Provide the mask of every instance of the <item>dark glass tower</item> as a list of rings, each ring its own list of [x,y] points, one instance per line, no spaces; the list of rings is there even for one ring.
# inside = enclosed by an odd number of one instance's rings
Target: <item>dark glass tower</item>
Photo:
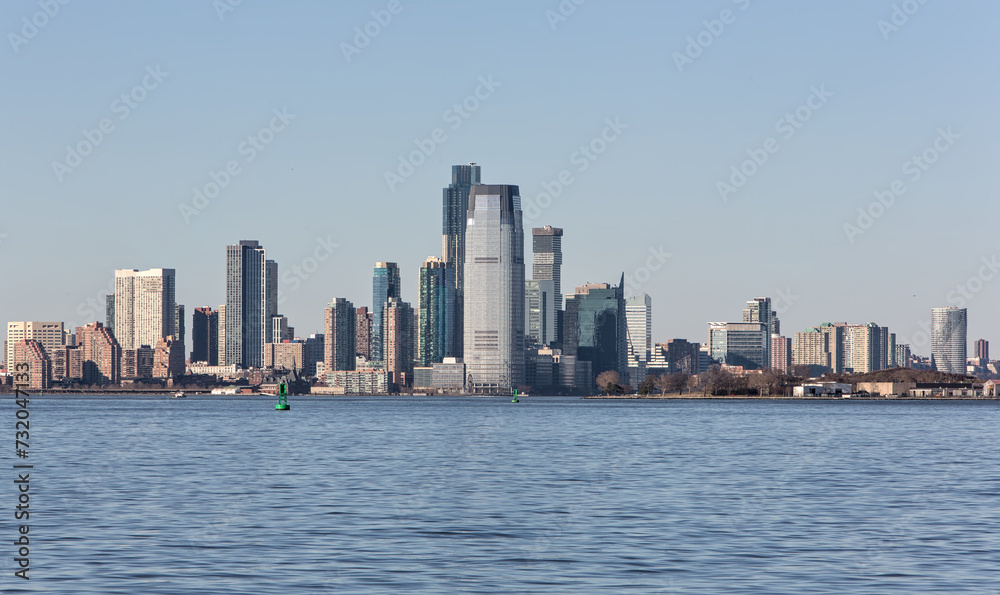
[[[447,317],[455,321],[454,327],[451,331],[452,337],[449,343],[453,346],[451,351],[444,355],[460,357],[463,352],[464,290],[466,220],[468,216],[470,190],[473,185],[480,184],[481,176],[480,165],[472,164],[452,166],[452,183],[443,190],[443,212],[442,216],[443,230],[442,258],[449,267],[453,269],[453,280],[450,293],[451,299],[448,308],[451,312]]]
[[[226,310],[225,317],[225,364],[235,364],[245,367],[263,367],[265,337],[268,324],[267,313],[267,297],[268,293],[265,251],[257,241],[242,240],[238,244],[227,246]]]
[[[389,298],[400,298],[400,277],[397,264],[393,262],[377,262],[373,274],[373,299],[372,310],[373,316],[371,328],[371,360],[385,361],[383,348],[384,342],[383,307]]]

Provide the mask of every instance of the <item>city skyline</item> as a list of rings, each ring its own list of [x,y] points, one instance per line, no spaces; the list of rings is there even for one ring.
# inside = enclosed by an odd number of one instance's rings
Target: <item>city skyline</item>
[[[362,52],[347,59],[340,50],[382,5],[278,7],[243,5],[221,17],[208,7],[151,8],[137,21],[148,34],[139,35],[126,5],[110,3],[82,11],[62,10],[36,37],[1,54],[0,61],[18,84],[0,92],[6,100],[7,219],[0,226],[0,271],[15,281],[0,290],[0,316],[10,320],[61,320],[72,326],[105,319],[103,301],[116,269],[170,267],[179,271],[177,302],[192,307],[224,304],[218,245],[256,237],[281,264],[282,312],[305,332],[323,328],[315,307],[337,296],[367,304],[367,265],[396,260],[404,274],[402,299],[416,305],[418,265],[440,251],[440,193],[452,164],[482,162],[490,179],[518,182],[525,197],[525,227],[564,227],[564,286],[613,281],[625,270],[627,296],[645,292],[653,297],[653,337],[702,339],[704,322],[723,316],[734,296],[770,295],[790,335],[828,320],[879,320],[922,355],[930,355],[930,308],[951,305],[970,308],[977,336],[997,337],[1000,324],[985,308],[1000,297],[1000,261],[988,239],[978,237],[964,213],[993,210],[991,169],[1000,122],[988,98],[997,96],[988,43],[997,6],[979,2],[973,11],[926,3],[896,31],[881,29],[892,8],[856,1],[830,6],[777,6],[753,2],[725,3],[737,18],[710,46],[687,48],[719,14],[715,8],[637,3],[640,13],[587,2],[564,21],[552,22],[541,5],[514,1],[502,7],[472,9],[461,4],[409,5]],[[476,40],[466,25],[473,16],[528,39],[521,47],[456,53]],[[96,139],[104,116],[115,128],[60,180],[52,168],[89,135]],[[34,216],[38,204],[54,210],[45,250],[26,250],[36,236],[14,223]],[[779,146],[733,194],[718,191],[772,136]],[[8,2],[0,14],[14,31],[38,6]],[[926,244],[942,226],[965,238],[927,251]],[[264,32],[295,41],[280,47],[258,44]],[[78,230],[96,225],[106,228],[80,245]],[[254,64],[259,76],[247,77],[229,64]],[[92,34],[108,40],[105,50],[88,44]],[[410,160],[418,141],[432,153]],[[944,200],[958,200],[969,208],[941,209]],[[164,228],[169,242],[148,233],[153,225]],[[622,232],[616,242],[597,241],[611,230]],[[57,252],[67,259],[53,269],[48,256]],[[387,220],[399,221],[399,232],[386,234]],[[816,284],[816,270],[838,283]],[[660,181],[651,187],[644,172],[657,172]],[[524,89],[547,89],[529,101]],[[431,135],[439,127],[447,138],[438,144]],[[166,36],[160,22],[182,28]],[[390,188],[386,171],[403,179]],[[892,276],[880,267],[892,260]]]

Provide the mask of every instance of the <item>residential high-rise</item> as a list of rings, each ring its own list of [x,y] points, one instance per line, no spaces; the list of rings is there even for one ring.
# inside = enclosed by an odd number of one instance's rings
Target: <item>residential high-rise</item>
[[[428,367],[443,361],[444,357],[452,357],[454,352],[454,309],[449,307],[454,298],[454,269],[441,259],[434,257],[428,257],[419,270],[419,286],[417,320],[417,350],[416,359],[420,367]]]
[[[897,344],[895,347],[895,359],[897,367],[910,368],[910,346],[907,344]]]
[[[743,311],[743,323],[765,323],[764,351],[762,367],[770,366],[771,358],[771,338],[772,334],[780,334],[780,328],[776,313],[772,310],[770,297],[757,297],[752,300],[748,301],[747,305]]]
[[[377,262],[373,274],[373,300],[372,307],[373,317],[371,331],[371,359],[375,361],[384,361],[383,342],[384,333],[382,317],[384,304],[391,298],[401,298],[401,286],[399,270],[395,262]]]
[[[227,246],[225,337],[225,365],[238,365],[246,368],[263,366],[264,346],[270,332],[269,326],[271,303],[269,296],[275,292],[269,285],[269,279],[276,270],[276,266],[267,263],[265,250],[256,240],[243,240],[236,244]]]
[[[18,374],[16,384],[23,385],[32,390],[43,390],[51,387],[52,381],[52,363],[40,341],[23,339],[15,341],[10,346],[12,350],[12,359],[8,360],[8,365],[11,373]],[[23,364],[27,364],[27,368],[18,368]]]
[[[525,297],[526,337],[529,343],[534,346],[547,347],[556,341],[557,318],[555,306],[557,295],[553,281],[532,279],[525,282]]]
[[[974,357],[982,362],[981,366],[984,365],[989,361],[989,342],[984,339],[979,339],[974,344]]]
[[[932,364],[935,370],[956,374],[966,374],[967,326],[967,309],[952,307],[932,308],[931,346],[932,356]]]
[[[27,340],[37,341],[44,348],[48,350],[64,344],[64,324],[60,322],[28,321],[13,321],[7,323],[7,335],[5,353],[5,361],[9,372],[13,372],[14,346],[18,341]]]
[[[412,380],[414,357],[413,347],[414,313],[410,305],[396,297],[389,297],[383,308],[385,368],[390,374],[390,382],[401,387],[411,385]]]
[[[176,304],[175,307],[174,326],[174,347],[179,348],[181,355],[181,361],[184,361],[184,354],[186,349],[185,336],[185,306],[181,304]]]
[[[217,357],[218,365],[223,366],[229,365],[226,359],[226,315],[225,317],[226,307],[224,303],[218,307],[217,314],[217,333],[218,337],[217,348]]]
[[[305,341],[304,355],[305,359],[304,372],[307,376],[316,376],[316,364],[325,360],[325,334],[311,334]]]
[[[265,322],[268,326],[266,332],[265,343],[277,342],[281,342],[281,339],[276,339],[273,335],[273,326],[270,322],[274,316],[278,316],[278,264],[273,260],[265,260]]]
[[[887,327],[881,327],[874,322],[863,325],[845,325],[844,330],[844,371],[851,371],[855,373],[866,373],[888,368],[890,361],[889,353],[890,347],[890,334]]]
[[[624,273],[618,286],[613,287],[606,283],[590,283],[576,288],[575,293],[566,295],[565,333],[563,340],[563,355],[575,356],[578,369],[577,387],[592,387],[599,373],[610,370],[618,372],[624,380],[628,373],[628,330],[624,294]],[[585,372],[589,363],[589,373]]]
[[[280,343],[286,340],[290,340],[294,338],[289,331],[294,331],[293,327],[289,327],[287,317],[279,314],[270,317],[269,324],[271,328],[269,343]]]
[[[114,294],[107,294],[106,297],[106,311],[105,326],[109,328],[114,328],[114,319],[115,315],[114,300],[115,297]]]
[[[366,360],[372,360],[371,347],[371,330],[373,317],[373,313],[369,311],[368,307],[360,307],[356,309],[356,355],[363,357]]]
[[[324,366],[327,373],[339,370],[354,370],[356,359],[356,310],[351,302],[343,298],[336,298],[324,308]]]
[[[169,336],[161,339],[155,343],[153,365],[153,378],[159,378],[178,379],[185,374],[185,367],[183,345],[178,342],[173,336]]]
[[[122,350],[112,331],[99,322],[95,322],[76,329],[77,344],[82,350],[82,377],[85,384],[99,385],[118,384],[121,378],[121,368]]]
[[[651,298],[646,292],[626,299],[625,308],[627,327],[628,353],[628,367],[637,367],[643,370],[650,359],[652,350]]]
[[[771,368],[776,371],[787,373],[789,368],[792,363],[792,342],[791,338],[773,334],[771,338],[772,353]]]
[[[524,383],[524,337],[525,333],[524,296],[525,266],[521,203],[518,187],[513,185],[473,185],[470,191],[468,216],[465,238],[464,295],[464,361],[470,389],[477,392],[507,392]]]
[[[208,306],[194,309],[192,319],[192,350],[190,356],[191,362],[206,362],[210,366],[218,366],[218,351],[219,313]]]
[[[159,268],[142,271],[134,269],[115,270],[114,324],[113,333],[122,349],[134,349],[143,345],[153,346],[161,339],[176,333],[175,270]]]
[[[472,186],[481,184],[481,167],[473,163],[466,165],[452,165],[451,185],[443,189],[442,230],[442,258],[448,267],[453,269],[453,280],[451,285],[450,300],[446,307],[450,311],[446,316],[454,321],[454,326],[451,330],[452,354],[460,358],[464,350],[464,309],[464,283],[466,244],[466,228],[469,209],[469,197]]]

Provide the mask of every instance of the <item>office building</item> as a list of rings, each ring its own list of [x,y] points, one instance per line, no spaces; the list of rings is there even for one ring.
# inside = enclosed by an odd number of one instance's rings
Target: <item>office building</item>
[[[423,367],[429,367],[436,363],[442,362],[444,357],[454,357],[454,309],[448,306],[454,301],[454,282],[451,278],[455,271],[439,258],[429,257],[420,268],[417,319],[417,365]]]
[[[545,347],[553,344],[556,340],[557,321],[556,302],[557,294],[553,280],[532,280],[525,281],[525,306],[527,338],[529,345]]]
[[[938,371],[956,374],[966,374],[967,326],[967,309],[952,307],[932,308],[931,347],[933,368]]]
[[[175,312],[173,330],[174,328],[174,343],[180,348],[181,360],[184,361],[184,353],[186,352],[185,329],[185,306],[181,304],[177,304],[175,307]]]
[[[442,258],[452,273],[447,317],[454,321],[449,342],[452,346],[451,352],[446,355],[460,358],[464,350],[464,309],[464,283],[466,244],[466,228],[469,209],[469,198],[472,186],[481,184],[481,167],[473,163],[466,165],[458,165],[452,166],[451,184],[443,189],[442,232]]]
[[[12,321],[7,323],[7,334],[5,352],[5,361],[9,372],[13,372],[14,346],[19,341],[25,340],[36,341],[45,349],[51,349],[63,345],[65,341],[64,334],[64,324],[60,322],[30,321]]]
[[[294,339],[294,328],[289,326],[287,317],[283,315],[278,314],[271,317],[269,323],[271,327],[270,340],[268,343],[281,343],[285,341]]]
[[[746,369],[762,369],[770,365],[769,351],[770,339],[767,322],[749,322],[737,323],[711,322],[709,326],[709,338],[708,345],[710,357],[721,364],[733,366],[741,366]]]
[[[770,298],[764,297],[757,297],[752,300],[748,301],[743,313],[743,323],[761,323],[765,325],[764,349],[763,358],[764,364],[760,367],[766,367],[770,366],[771,358],[771,336],[774,334],[780,334],[780,327],[776,313],[772,310]]]
[[[356,310],[351,302],[343,298],[335,298],[324,309],[324,371],[329,372],[340,370],[354,370],[356,361]]]
[[[305,375],[311,377],[317,375],[317,363],[323,363],[325,359],[325,334],[313,334],[306,338],[304,351],[305,363],[303,370]]]
[[[383,343],[384,331],[382,318],[385,304],[391,298],[401,298],[400,274],[396,262],[377,262],[373,274],[373,290],[371,338],[370,359],[374,361],[384,361]]]
[[[640,381],[645,378],[644,370],[651,357],[652,349],[651,298],[648,294],[643,293],[626,299],[625,308],[627,327],[628,362],[629,368],[638,368],[640,374],[636,377]]]
[[[575,387],[588,388],[593,386],[597,375],[609,370],[618,372],[624,380],[628,376],[628,331],[624,296],[624,274],[619,284],[616,288],[606,283],[590,283],[576,288],[574,294],[567,294],[565,305],[565,330],[563,340],[563,355],[575,357],[576,374]]]
[[[259,368],[263,366],[264,346],[270,333],[270,311],[277,307],[269,302],[277,292],[268,285],[277,266],[267,262],[265,249],[255,240],[242,240],[237,244],[226,246],[226,297],[224,350],[220,350],[220,360],[225,356],[225,364],[236,364],[244,368]],[[223,318],[220,312],[220,325]]]
[[[265,260],[265,323],[269,325],[271,320],[278,315],[278,264],[273,260]],[[265,343],[276,342],[280,342],[280,340],[274,338],[273,333],[274,326],[270,326],[265,337]]]
[[[513,185],[473,185],[470,191],[468,216],[465,237],[464,295],[464,360],[468,377],[468,389],[475,392],[507,392],[524,383],[524,342],[525,330],[524,297],[525,265],[521,204],[518,187]]]
[[[553,324],[555,329],[553,337],[548,343],[561,347],[563,338],[564,321],[563,298],[561,279],[561,267],[563,262],[562,245],[563,229],[549,226],[532,229],[532,249],[533,253],[532,272],[532,279],[539,281],[551,281],[554,287],[553,291],[554,299],[552,307],[555,313]]]
[[[115,314],[114,301],[115,297],[114,294],[107,294],[106,297],[106,309],[105,326],[112,329],[114,328],[114,318]]]
[[[175,326],[177,313],[175,299],[175,270],[159,268],[142,271],[134,269],[115,270],[114,325],[113,332],[122,349],[134,349],[143,345],[153,346],[162,338],[175,334]]]

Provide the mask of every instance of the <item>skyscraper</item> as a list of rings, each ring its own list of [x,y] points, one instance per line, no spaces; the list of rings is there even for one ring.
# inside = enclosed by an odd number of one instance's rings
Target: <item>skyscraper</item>
[[[931,346],[932,350],[932,363],[935,370],[956,374],[966,374],[967,326],[967,309],[952,307],[932,308]]]
[[[226,308],[225,303],[218,306],[217,315],[217,331],[218,339],[216,351],[218,365],[223,366],[229,365],[226,359],[226,314],[225,316]]]
[[[396,262],[377,262],[373,272],[373,296],[372,311],[373,315],[371,331],[371,360],[376,361],[384,361],[383,340],[384,333],[383,322],[383,307],[390,297],[400,298],[400,275]]]
[[[246,367],[263,367],[264,347],[268,334],[270,318],[268,314],[270,288],[267,279],[272,265],[266,264],[266,251],[257,241],[243,240],[237,244],[227,246],[226,306],[225,315],[225,364]]]
[[[114,294],[107,294],[106,297],[106,313],[105,326],[109,328],[113,328],[114,326],[115,309],[114,308]]]
[[[77,344],[82,351],[82,375],[84,384],[119,384],[121,377],[121,368],[122,350],[113,333],[99,322],[95,322],[76,329]]]
[[[529,343],[536,346],[547,347],[556,341],[556,310],[555,306],[557,295],[553,281],[532,279],[525,282],[525,298],[526,334]]]
[[[191,362],[205,362],[212,367],[218,365],[218,329],[219,319],[218,312],[209,307],[203,307],[194,309],[192,319],[192,350],[190,356]]]
[[[743,311],[743,323],[761,323],[765,324],[764,349],[763,363],[762,367],[769,367],[772,359],[771,340],[772,334],[780,334],[780,329],[776,314],[771,307],[771,300],[767,297],[757,297],[752,300],[748,301],[746,307]]]
[[[265,318],[266,330],[265,343],[278,342],[282,340],[274,337],[273,332],[274,327],[271,321],[272,318],[278,315],[278,264],[273,260],[265,260]]]
[[[367,360],[371,360],[371,329],[373,316],[368,307],[360,307],[356,309],[356,355],[361,356]]]
[[[563,229],[549,226],[532,229],[532,247],[533,251],[532,280],[551,281],[554,287],[554,301],[552,306],[555,316],[553,320],[554,333],[548,344],[562,346],[564,327],[563,296],[561,288],[562,244]]]
[[[390,297],[383,306],[384,342],[385,369],[390,373],[390,382],[400,386],[406,386],[412,383],[414,353],[413,349],[414,343],[414,313],[410,304],[396,297]]]
[[[472,186],[480,184],[481,176],[481,167],[472,162],[468,165],[452,165],[452,180],[450,185],[443,189],[443,200],[442,223],[443,230],[442,258],[448,267],[453,269],[453,280],[450,300],[446,307],[451,311],[447,316],[455,321],[450,341],[453,345],[453,353],[447,354],[460,357],[463,352],[464,296],[464,268],[466,249],[466,228],[469,209],[469,197]]]
[[[974,355],[976,359],[981,360],[981,365],[985,365],[989,360],[989,342],[984,339],[978,339],[974,345]]]
[[[464,290],[464,356],[469,387],[474,391],[508,391],[524,383],[524,283],[525,279],[524,250],[521,204],[518,187],[513,185],[473,185],[470,191],[465,239]]]
[[[605,371],[617,371],[627,382],[628,366],[628,332],[625,307],[623,274],[619,286],[612,286],[606,283],[590,283],[576,288],[575,293],[567,296],[566,304],[564,345],[563,354],[575,357],[578,370],[577,386],[592,387],[598,375]]]
[[[325,372],[329,373],[338,370],[355,370],[356,352],[356,310],[351,302],[343,298],[336,298],[324,308],[324,358]]]
[[[417,361],[419,366],[424,367],[443,362],[444,357],[454,357],[453,339],[454,335],[454,309],[448,306],[453,299],[454,289],[454,269],[441,259],[434,257],[428,257],[419,270],[419,282],[417,336]]]
[[[628,366],[633,367],[645,368],[644,364],[649,361],[652,349],[651,298],[648,294],[643,293],[626,299],[625,309],[627,325],[628,351]]]
[[[174,340],[172,348],[179,350],[180,355],[180,361],[184,363],[184,355],[186,347],[185,342],[185,306],[182,304],[175,304],[174,326]]]
[[[64,324],[60,322],[26,321],[12,321],[7,323],[7,334],[5,352],[5,361],[9,372],[13,372],[14,352],[14,346],[18,341],[31,340],[39,342],[45,350],[50,350],[64,344],[65,340],[64,333]]]
[[[141,271],[133,269],[115,270],[114,325],[114,336],[122,349],[134,349],[144,345],[152,347],[161,339],[176,334],[175,270],[158,268]]]

